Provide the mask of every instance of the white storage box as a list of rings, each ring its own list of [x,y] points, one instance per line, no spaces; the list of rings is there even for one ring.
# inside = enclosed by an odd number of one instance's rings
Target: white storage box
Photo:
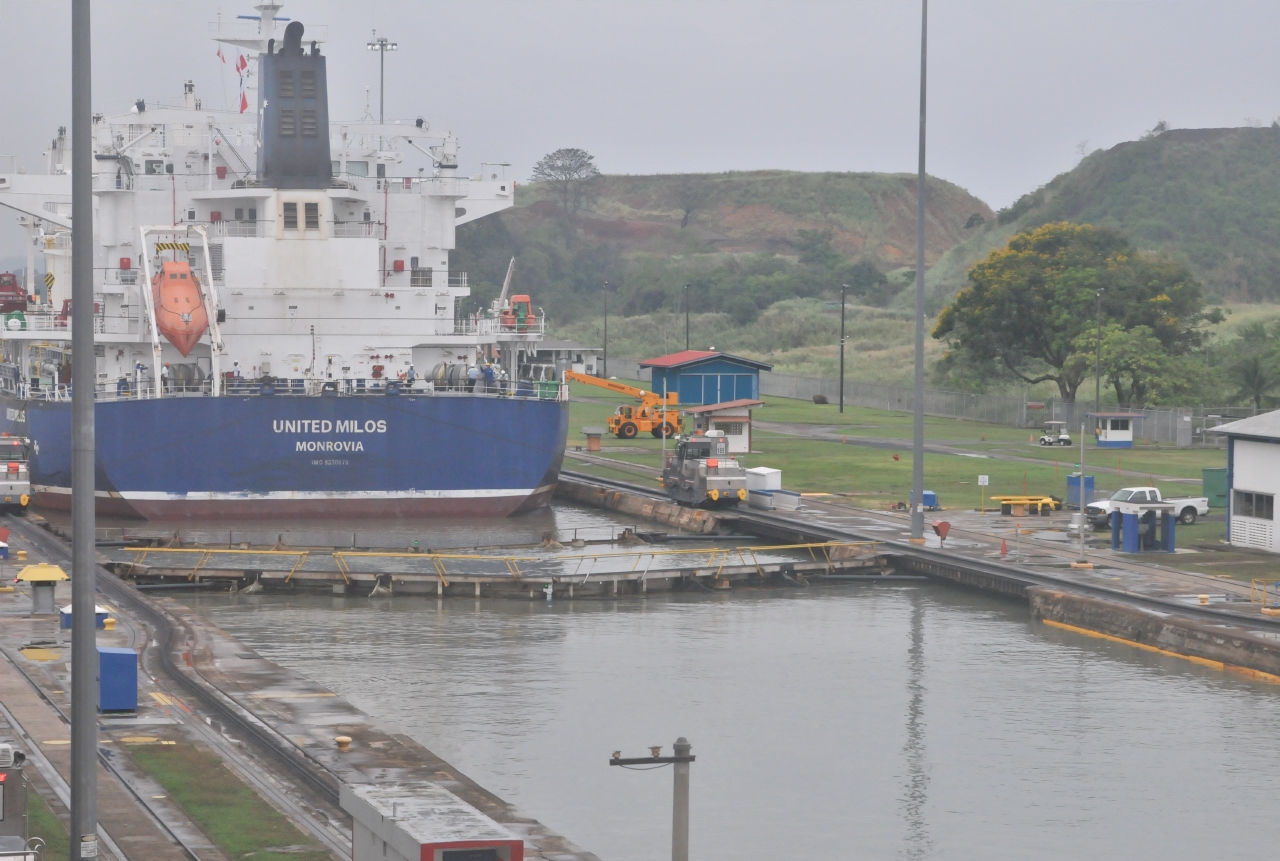
[[[746,470],[747,490],[760,490],[771,491],[781,489],[781,470],[767,467],[754,467]]]

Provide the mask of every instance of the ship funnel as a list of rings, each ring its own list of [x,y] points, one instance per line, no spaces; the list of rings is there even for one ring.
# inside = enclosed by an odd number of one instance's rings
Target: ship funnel
[[[258,91],[259,141],[257,168],[261,186],[286,189],[321,189],[330,187],[332,172],[331,168],[327,95],[326,60],[312,41],[309,53],[302,46],[304,26],[295,20],[287,25],[279,51],[272,43],[267,53],[259,55],[260,86]]]

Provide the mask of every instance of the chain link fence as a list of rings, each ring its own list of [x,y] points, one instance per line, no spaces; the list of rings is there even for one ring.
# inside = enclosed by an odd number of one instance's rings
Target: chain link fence
[[[1086,414],[1092,411],[1092,401],[1064,402],[1060,400],[1036,401],[1021,397],[925,389],[924,413],[930,416],[962,419],[1020,428],[1040,428],[1048,421],[1062,421],[1073,435],[1079,433],[1081,424],[1093,427]],[[1101,412],[1122,412],[1134,415],[1134,440],[1164,443],[1182,447],[1197,446],[1226,447],[1221,435],[1206,431],[1218,425],[1267,411],[1248,407],[1179,407],[1121,410],[1110,407]],[[839,403],[839,380],[760,372],[760,391],[762,395],[807,400],[824,396],[829,403]],[[914,410],[914,393],[911,387],[845,380],[845,405],[909,413]],[[621,379],[650,380],[649,370],[640,368],[637,359],[610,357],[608,373]]]

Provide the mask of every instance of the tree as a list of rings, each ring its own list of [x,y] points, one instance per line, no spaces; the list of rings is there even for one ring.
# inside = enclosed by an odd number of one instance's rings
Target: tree
[[[799,229],[794,245],[800,251],[798,260],[802,264],[825,268],[831,268],[843,261],[839,254],[833,249],[832,244],[834,233],[831,229],[814,230],[810,229]]]
[[[1077,350],[1068,364],[1083,366],[1085,377],[1091,376],[1097,358],[1104,381],[1115,391],[1118,405],[1128,408],[1159,402],[1186,389],[1190,376],[1186,371],[1188,363],[1170,356],[1150,327],[1142,325],[1126,330],[1120,324],[1112,322],[1103,327],[1101,350],[1097,349],[1097,332],[1091,329],[1077,339]]]
[[[674,199],[682,214],[680,229],[685,229],[696,212],[704,208],[711,198],[714,189],[710,182],[704,177],[696,175],[682,175],[675,186]]]
[[[576,148],[561,148],[545,156],[536,163],[531,174],[531,181],[547,183],[555,188],[561,200],[561,208],[565,215],[573,215],[577,213],[585,196],[588,182],[600,175],[593,156],[584,150]]]
[[[1111,229],[1065,223],[1050,224],[1016,234],[1007,244],[970,269],[970,283],[940,315],[933,337],[947,340],[951,351],[962,350],[971,362],[999,361],[1026,383],[1055,382],[1064,401],[1074,401],[1077,390],[1092,369],[1074,359],[1079,339],[1095,326],[1096,291],[1103,288],[1102,313],[1104,321],[1117,323],[1124,332],[1145,325],[1169,356],[1180,356],[1198,348],[1203,340],[1202,324],[1222,320],[1220,311],[1206,311],[1199,286],[1182,265],[1136,252],[1122,234]]]
[[[1236,398],[1253,401],[1255,408],[1261,411],[1264,399],[1268,398],[1280,385],[1280,369],[1277,365],[1274,355],[1256,354],[1241,357],[1228,368],[1228,378],[1237,387]]]
[[[1236,337],[1220,345],[1217,349],[1222,367],[1224,381],[1235,388],[1234,397],[1237,401],[1251,401],[1258,410],[1280,388],[1280,318],[1268,321],[1251,321],[1240,326]]]

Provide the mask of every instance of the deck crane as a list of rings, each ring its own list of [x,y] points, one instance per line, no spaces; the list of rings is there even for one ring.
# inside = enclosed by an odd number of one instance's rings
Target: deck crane
[[[607,423],[609,431],[621,439],[634,439],[640,431],[648,431],[656,438],[676,436],[682,429],[678,409],[678,395],[673,392],[666,394],[664,411],[664,396],[636,387],[566,369],[564,376],[565,382],[581,382],[637,398],[640,402],[639,407],[619,406]]]

